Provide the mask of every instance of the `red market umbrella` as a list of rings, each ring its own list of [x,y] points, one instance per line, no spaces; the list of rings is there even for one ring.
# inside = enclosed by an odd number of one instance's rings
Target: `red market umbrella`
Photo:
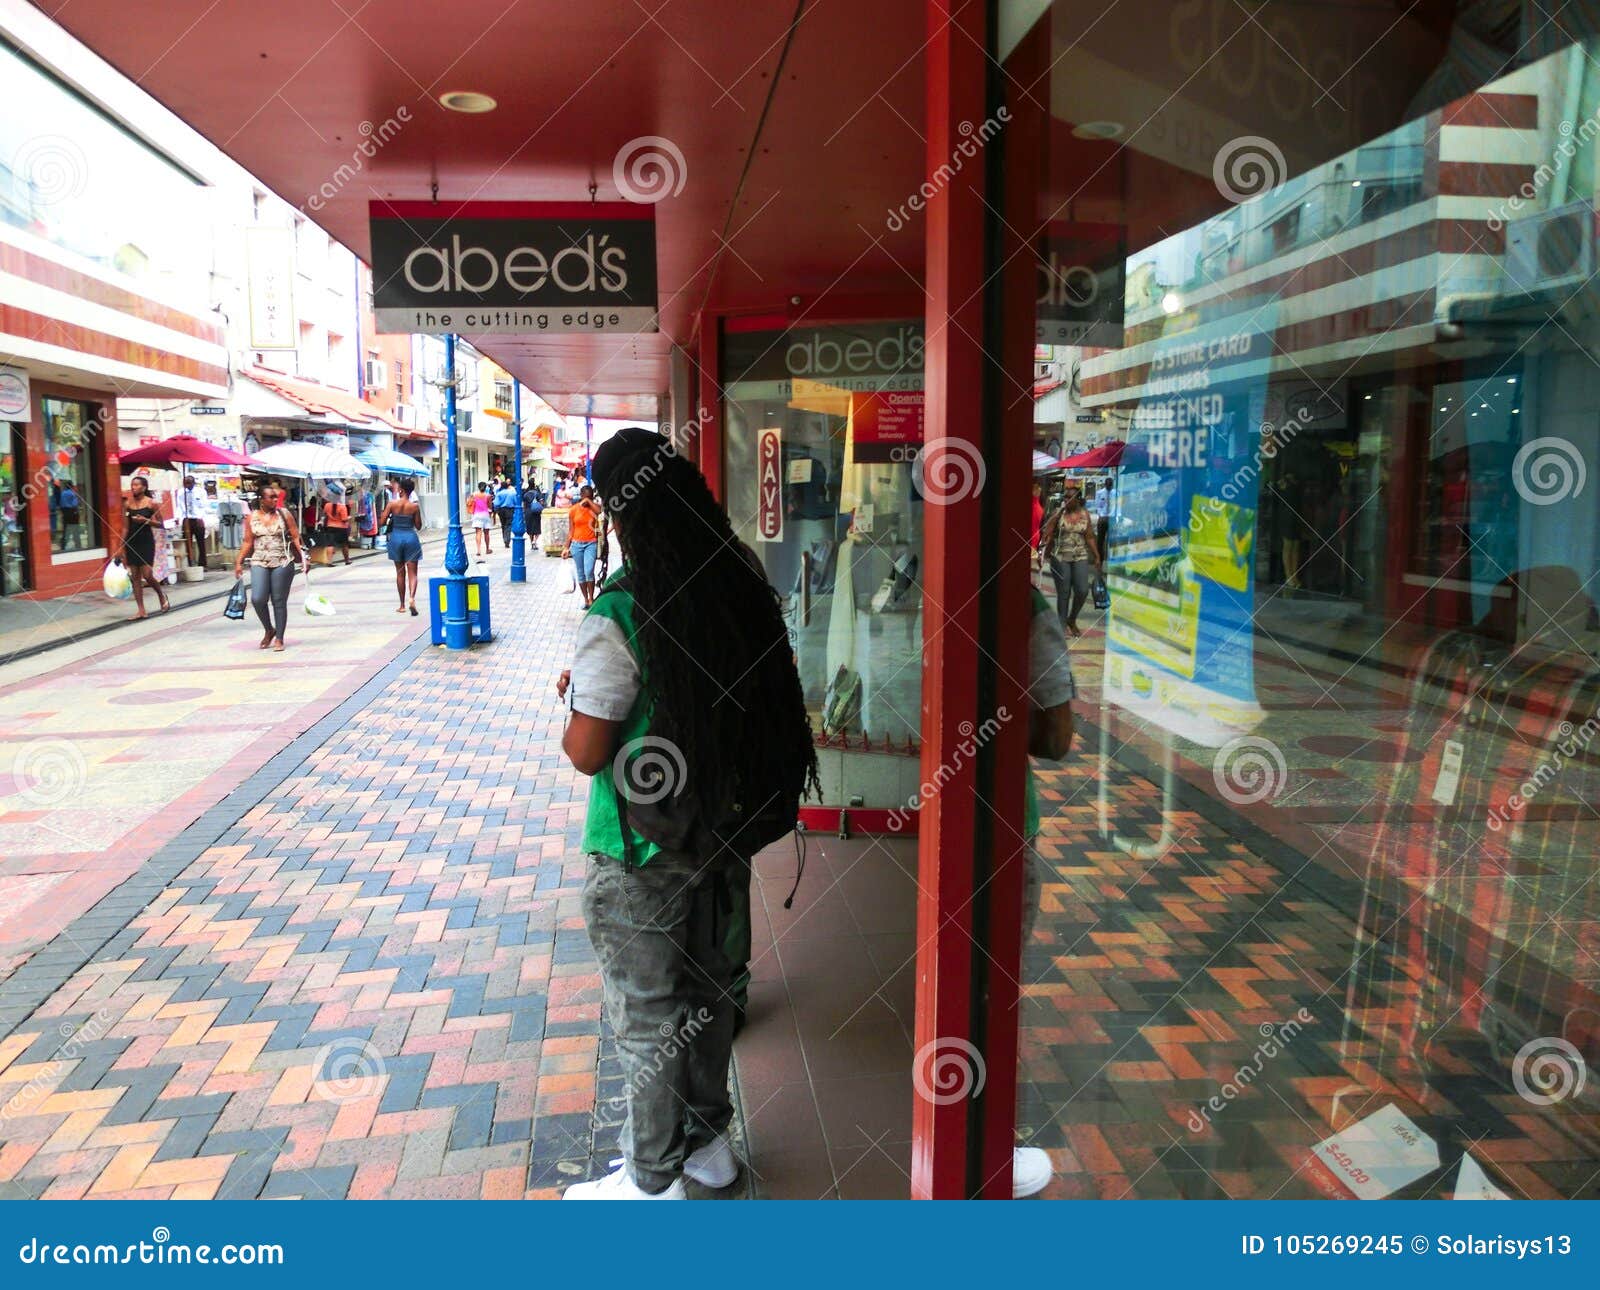
[[[1118,467],[1122,460],[1126,445],[1124,441],[1111,441],[1079,454],[1061,459],[1055,463],[1055,469],[1110,469]]]
[[[194,436],[181,434],[120,454],[119,465],[126,467],[144,466],[171,469],[177,464],[192,465],[221,465],[259,468],[263,465],[254,458],[211,443]]]

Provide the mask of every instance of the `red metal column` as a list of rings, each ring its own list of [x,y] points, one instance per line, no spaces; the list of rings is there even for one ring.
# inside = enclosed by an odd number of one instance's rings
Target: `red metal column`
[[[702,472],[714,497],[720,502],[725,502],[723,447],[723,418],[720,353],[721,317],[708,311],[700,316],[698,326],[697,366],[698,376],[696,412],[698,427],[693,437],[692,457]]]
[[[1027,439],[1005,451],[999,337],[1002,301],[987,260],[999,256],[998,190],[989,195],[987,171],[999,158],[985,155],[951,166],[958,149],[990,115],[987,6],[974,0],[929,0],[927,48],[927,168],[933,195],[927,203],[926,422],[922,490],[925,497],[923,779],[942,786],[923,806],[919,842],[918,977],[912,1195],[921,1198],[1008,1195],[1015,1096],[1017,967],[1020,919],[1022,790],[1026,744],[1027,480],[1007,459],[1029,460]]]

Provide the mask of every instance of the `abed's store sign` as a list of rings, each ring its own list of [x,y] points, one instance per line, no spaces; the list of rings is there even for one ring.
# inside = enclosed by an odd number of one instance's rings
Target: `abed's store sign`
[[[377,330],[390,333],[529,334],[584,332],[641,332],[657,330],[657,291],[653,207],[635,203],[428,202],[371,202],[369,210]]]

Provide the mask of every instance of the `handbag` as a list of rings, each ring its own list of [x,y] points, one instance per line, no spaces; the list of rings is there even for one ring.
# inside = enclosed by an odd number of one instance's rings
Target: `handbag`
[[[1091,587],[1092,602],[1095,609],[1104,611],[1110,608],[1110,596],[1106,581],[1103,575],[1097,574],[1093,580]]]
[[[223,613],[225,618],[237,621],[245,619],[247,594],[243,577],[239,577],[236,581],[228,596]]]

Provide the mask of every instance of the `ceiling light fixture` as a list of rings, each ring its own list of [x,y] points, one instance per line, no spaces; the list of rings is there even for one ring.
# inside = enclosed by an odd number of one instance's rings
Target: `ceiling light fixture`
[[[458,112],[472,114],[488,113],[497,107],[496,99],[480,92],[462,90],[446,92],[439,96],[439,102],[447,109]]]
[[[1082,123],[1073,128],[1071,132],[1074,138],[1095,141],[1106,141],[1120,137],[1125,131],[1125,127],[1122,123],[1106,120],[1097,120]]]

